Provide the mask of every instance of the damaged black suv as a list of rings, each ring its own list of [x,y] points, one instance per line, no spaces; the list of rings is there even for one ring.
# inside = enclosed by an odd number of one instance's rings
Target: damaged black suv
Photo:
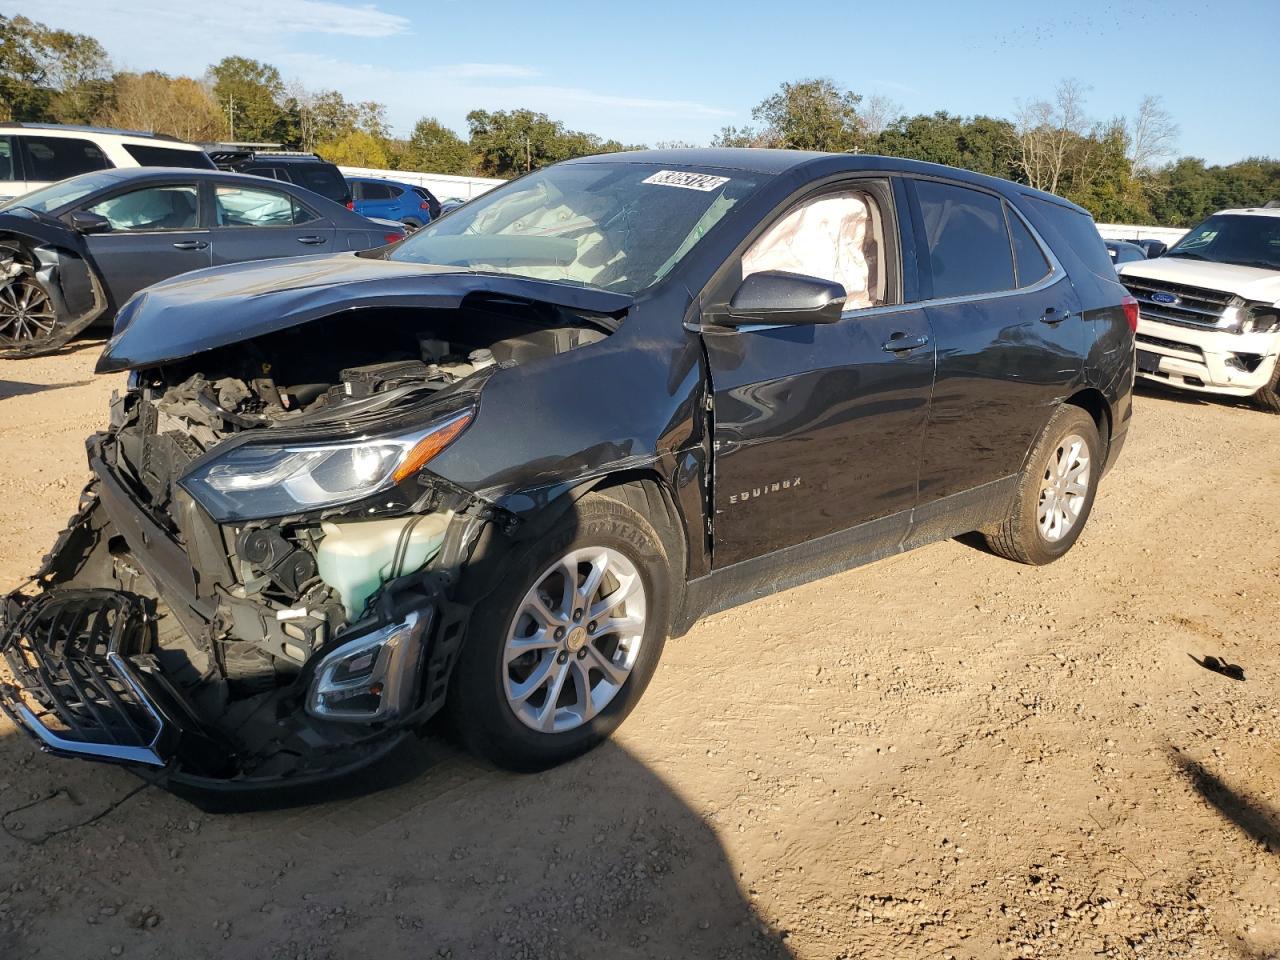
[[[99,371],[131,371],[107,429],[87,442],[92,479],[77,513],[30,584],[7,599],[0,643],[16,681],[0,690],[2,707],[49,752],[139,765],[174,788],[268,789],[333,777],[377,761],[446,706],[463,741],[511,768],[540,768],[578,754],[610,735],[645,691],[668,635],[679,635],[703,614],[937,539],[980,530],[997,554],[1042,564],[1065,554],[1084,528],[1101,476],[1118,454],[1130,422],[1136,316],[1087,213],[1055,196],[960,170],[888,158],[767,151],[696,150],[623,154],[564,162],[493,191],[402,242],[373,251],[214,268],[151,286],[123,306]]]

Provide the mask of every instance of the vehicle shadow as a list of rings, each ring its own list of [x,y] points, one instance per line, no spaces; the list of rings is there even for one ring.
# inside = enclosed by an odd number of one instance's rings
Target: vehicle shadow
[[[1232,787],[1216,774],[1171,746],[1167,751],[1171,762],[1189,781],[1195,791],[1224,818],[1253,840],[1266,846],[1270,854],[1280,853],[1280,810],[1248,796]]]
[[[123,769],[42,756],[7,723],[0,722],[0,892],[8,908],[0,918],[0,957],[107,955],[119,946],[124,955],[276,957],[588,957],[789,957],[784,934],[764,923],[738,885],[738,877],[714,831],[654,770],[611,741],[583,758],[538,775],[512,775],[478,762],[439,736],[427,737],[404,762],[413,774],[360,797],[332,797],[317,791],[310,807],[210,816],[136,779]]]
[[[91,380],[83,380],[55,383],[33,383],[0,379],[0,400],[29,395],[66,388],[84,386],[94,382]]]
[[[1204,393],[1169,386],[1153,381],[1139,378],[1135,382],[1135,391],[1137,395],[1171,401],[1191,406],[1232,408],[1263,413],[1248,398],[1236,397],[1218,394]]]

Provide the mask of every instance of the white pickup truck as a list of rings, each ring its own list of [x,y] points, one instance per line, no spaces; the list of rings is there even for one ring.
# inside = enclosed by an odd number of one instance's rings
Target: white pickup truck
[[[1280,414],[1280,208],[1226,209],[1212,215],[1192,229],[1162,257],[1125,264],[1119,270],[1121,281],[1138,301],[1137,375],[1190,390],[1253,398],[1259,406]]]

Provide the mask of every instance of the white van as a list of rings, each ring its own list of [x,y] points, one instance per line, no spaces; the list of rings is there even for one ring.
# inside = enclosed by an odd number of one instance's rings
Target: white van
[[[104,169],[150,166],[214,168],[214,164],[200,147],[160,135],[93,127],[50,124],[0,123],[0,202],[79,174]]]

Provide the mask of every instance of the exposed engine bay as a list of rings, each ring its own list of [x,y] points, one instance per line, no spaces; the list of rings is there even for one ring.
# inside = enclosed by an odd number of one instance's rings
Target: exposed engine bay
[[[110,429],[88,442],[94,482],[36,578],[43,595],[9,600],[5,655],[26,692],[4,691],[0,705],[23,720],[56,753],[85,738],[102,744],[108,758],[179,767],[194,779],[303,780],[365,757],[372,737],[428,718],[439,705],[467,615],[451,596],[482,527],[504,520],[492,504],[406,462],[434,438],[464,429],[485,382],[504,371],[605,340],[611,321],[549,304],[472,296],[457,310],[379,309],[336,315],[132,373],[127,391],[113,398]],[[330,502],[363,471],[383,471],[393,464],[396,473],[371,496]],[[93,700],[118,699],[135,730],[98,722]],[[403,422],[416,428],[392,438],[385,463],[376,437]],[[245,479],[268,454],[258,486]],[[247,463],[234,474],[221,466],[235,456]],[[174,729],[184,730],[182,743],[161,742]],[[243,508],[246,495],[267,507]],[[307,438],[339,438],[325,447]]]

